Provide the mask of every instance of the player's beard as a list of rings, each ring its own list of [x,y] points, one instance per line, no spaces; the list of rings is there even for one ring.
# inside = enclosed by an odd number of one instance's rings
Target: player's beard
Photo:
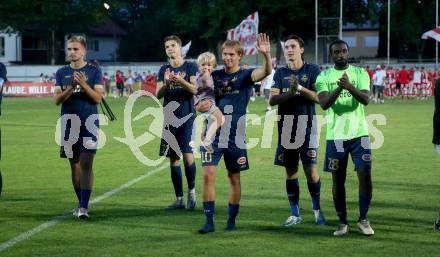
[[[348,62],[348,60],[344,58],[340,58],[336,60],[335,61],[335,66],[342,68],[347,66]]]

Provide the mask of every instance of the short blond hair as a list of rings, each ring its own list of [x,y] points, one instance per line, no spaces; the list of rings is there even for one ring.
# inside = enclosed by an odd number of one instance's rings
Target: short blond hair
[[[243,57],[244,53],[244,51],[240,42],[236,40],[226,40],[222,45],[221,49],[222,51],[226,48],[231,48],[235,50],[237,54],[241,57]]]
[[[197,59],[197,64],[200,65],[207,63],[211,64],[214,68],[217,66],[216,58],[215,55],[210,52],[205,52],[201,54],[200,54]]]
[[[72,43],[74,42],[79,43],[85,48],[83,49],[87,49],[87,45],[86,38],[84,36],[80,35],[73,35],[68,39],[68,43]]]

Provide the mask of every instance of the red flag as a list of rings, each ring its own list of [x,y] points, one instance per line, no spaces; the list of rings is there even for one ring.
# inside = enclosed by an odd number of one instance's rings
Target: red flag
[[[246,55],[250,55],[257,54],[256,43],[257,43],[258,27],[259,20],[258,16],[258,12],[256,12],[246,17],[246,19],[241,22],[238,26],[233,29],[228,30],[227,37],[228,40],[238,40],[242,44],[245,54]]]
[[[435,28],[431,30],[424,33],[423,34],[421,38],[424,39],[433,39],[437,41],[440,41],[440,27],[436,27],[438,28]]]

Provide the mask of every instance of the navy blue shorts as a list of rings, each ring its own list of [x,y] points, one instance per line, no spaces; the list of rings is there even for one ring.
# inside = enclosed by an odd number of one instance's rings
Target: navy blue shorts
[[[234,142],[235,138],[231,136],[232,139],[229,140],[227,147],[223,148],[219,148],[219,136],[217,135],[211,145],[214,151],[207,151],[204,147],[200,147],[201,156],[202,162],[202,166],[217,166],[223,154],[224,157],[224,162],[227,170],[231,173],[237,173],[249,169],[249,165],[247,155],[247,150],[239,148]]]
[[[60,153],[60,158],[75,158],[73,159],[79,158],[81,153],[91,153],[95,154],[97,152],[98,140],[97,136],[99,129],[99,121],[96,119],[94,123],[95,127],[91,127],[87,128],[84,121],[81,121],[81,124],[79,130],[72,129],[72,120],[68,120],[66,124],[66,128],[62,133],[61,139],[65,142],[61,142]],[[72,142],[69,142],[70,137],[72,137]],[[78,136],[77,140],[73,140],[77,137]]]
[[[294,169],[298,168],[299,160],[300,158],[303,166],[309,166],[316,165],[317,161],[317,148],[312,148],[305,146],[303,146],[297,149],[286,149],[279,143],[275,155],[274,164],[279,166],[283,166],[289,168],[294,168]]]
[[[324,171],[331,172],[346,171],[348,162],[348,155],[350,154],[355,167],[355,170],[358,171],[370,172],[372,167],[371,148],[371,144],[369,136],[363,136],[358,138],[347,140],[327,140],[326,151],[326,156],[324,164]]]
[[[192,141],[193,129],[194,119],[190,119],[178,128],[171,128],[170,131],[177,141],[180,150],[182,154],[187,153],[193,153],[192,147],[190,145],[191,139]],[[179,153],[174,150],[166,140],[162,138],[161,140],[160,147],[159,155],[168,157],[172,159],[176,159],[179,160],[180,158]]]

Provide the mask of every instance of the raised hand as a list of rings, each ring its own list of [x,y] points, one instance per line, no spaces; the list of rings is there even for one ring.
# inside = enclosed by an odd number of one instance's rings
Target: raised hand
[[[270,54],[270,43],[269,36],[264,33],[259,33],[257,37],[257,43],[256,47],[259,52],[263,54]]]

